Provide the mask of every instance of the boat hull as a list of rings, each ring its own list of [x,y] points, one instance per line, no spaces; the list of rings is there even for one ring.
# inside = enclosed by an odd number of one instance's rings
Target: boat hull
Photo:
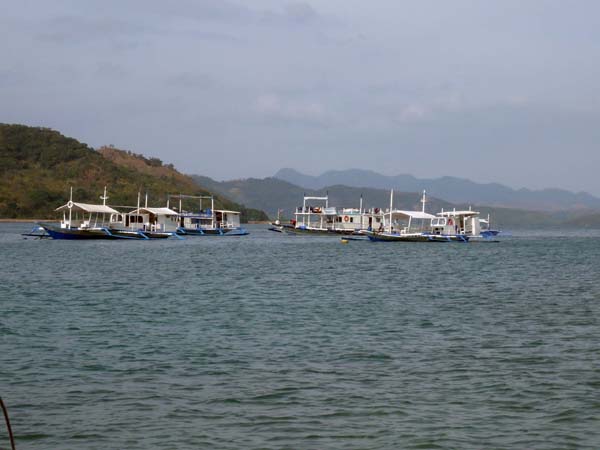
[[[67,240],[109,239],[118,239],[118,237],[113,235],[106,228],[84,229],[86,230],[76,229],[68,229],[46,224],[39,224],[48,234],[52,239]]]
[[[381,242],[459,242],[466,243],[469,241],[469,237],[465,235],[441,235],[426,233],[412,233],[402,234],[371,232],[366,232],[361,233],[368,237],[370,241]]]
[[[276,226],[280,230],[276,230],[270,229],[273,231],[278,231],[291,234],[311,235],[326,236],[349,236],[358,234],[359,232],[355,230],[326,229],[319,229],[303,227],[295,227],[291,225],[287,224]]]
[[[118,238],[131,239],[140,239],[144,240],[151,239],[165,239],[173,236],[174,233],[161,232],[157,232],[142,230],[123,230],[111,228],[109,230],[111,234],[117,236]]]
[[[208,229],[194,228],[185,228],[181,227],[176,230],[177,235],[184,236],[242,236],[250,234],[246,229],[242,228],[233,228],[229,229],[225,228]]]

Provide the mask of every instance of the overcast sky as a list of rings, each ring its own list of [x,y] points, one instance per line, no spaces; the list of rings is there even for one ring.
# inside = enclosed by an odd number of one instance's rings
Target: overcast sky
[[[0,17],[0,121],[50,127],[96,147],[107,144],[161,158],[187,173],[197,173],[219,179],[269,176],[282,167],[291,167],[315,175],[329,169],[366,168],[390,175],[408,173],[421,177],[452,175],[485,182],[500,182],[515,187],[560,187],[600,194],[600,2],[593,0],[404,1],[322,0],[291,2],[268,0],[146,0],[48,1],[4,0]]]

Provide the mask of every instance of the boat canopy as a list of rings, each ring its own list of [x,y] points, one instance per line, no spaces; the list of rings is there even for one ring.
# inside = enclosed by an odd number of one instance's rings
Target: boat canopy
[[[476,216],[480,214],[480,213],[476,211],[467,210],[464,210],[460,211],[446,211],[438,213],[438,216],[446,217],[453,216],[463,216],[467,217],[472,216]]]
[[[223,210],[215,210],[213,211],[222,213],[231,214],[235,214],[239,215],[240,213],[239,211]]]
[[[131,212],[130,214],[135,214],[147,212],[158,216],[164,215],[169,216],[171,215],[174,216],[180,215],[175,211],[171,210],[170,208],[162,207],[154,208],[156,207],[142,207]]]
[[[56,211],[62,211],[70,209],[74,211],[83,211],[87,213],[96,213],[109,214],[118,213],[118,211],[106,205],[94,204],[89,204],[74,202],[70,202],[56,209]]]
[[[393,210],[391,215],[398,215],[407,217],[413,219],[432,219],[436,217],[434,215],[420,211],[415,211],[397,210]]]

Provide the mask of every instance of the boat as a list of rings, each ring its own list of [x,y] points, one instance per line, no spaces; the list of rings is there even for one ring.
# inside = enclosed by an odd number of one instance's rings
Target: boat
[[[132,227],[128,228],[122,226],[124,218],[129,217],[129,213],[122,213],[106,204],[107,192],[105,186],[103,195],[99,198],[103,199],[103,204],[93,204],[74,202],[71,188],[69,202],[55,210],[61,212],[63,216],[59,225],[47,223],[35,224],[51,237],[55,239],[79,240],[98,239],[112,240],[123,239],[132,239],[145,240],[167,238],[176,234],[149,228],[144,230],[142,222],[140,227]]]
[[[421,211],[400,210],[393,210],[393,190],[391,190],[390,197],[390,209],[384,214],[385,220],[377,230],[364,230],[360,233],[366,235],[371,241],[392,242],[469,242],[469,236],[456,230],[453,226],[450,226],[445,218],[436,216],[425,212],[426,196],[426,192],[423,190],[423,196],[421,201],[423,206]]]
[[[241,227],[240,220],[240,212],[228,210],[214,210],[214,196],[172,195],[168,197],[167,209],[171,198],[175,198],[179,200],[179,207],[177,213],[177,226],[175,232],[181,236],[242,236],[250,234],[245,228]],[[199,202],[199,208],[197,212],[188,212],[183,209],[183,199],[188,201],[195,200]],[[203,200],[210,200],[210,208],[203,208]]]
[[[442,211],[437,214],[437,219],[434,226],[444,228],[449,232],[453,230],[457,233],[466,235],[473,240],[484,240],[488,241],[497,236],[501,232],[497,230],[490,229],[490,216],[488,215],[487,219],[482,219],[479,211],[467,210],[462,210]]]
[[[109,228],[110,217],[114,214],[119,214],[119,212],[106,204],[107,195],[105,186],[104,191],[104,195],[100,197],[103,201],[103,204],[92,204],[77,202],[73,202],[73,193],[71,188],[69,201],[64,205],[57,208],[56,211],[64,213],[59,225],[44,223],[35,224],[43,229],[52,239],[75,239],[79,240],[84,239],[119,239],[120,237],[112,234]]]
[[[109,226],[111,233],[123,237],[136,238],[163,239],[174,237],[184,239],[177,234],[178,220],[179,215],[177,212],[165,207],[148,207],[148,196],[146,195],[144,207],[140,207],[140,195],[138,192],[138,201],[137,208],[126,213],[119,213],[111,215]]]
[[[321,197],[317,196],[303,196],[303,206],[297,208],[294,214],[294,219],[288,223],[283,224],[278,221],[272,223],[272,231],[278,231],[297,234],[342,236],[359,234],[362,230],[371,230],[379,226],[384,220],[383,212],[379,208],[363,209],[361,197],[359,208],[338,208],[329,206],[329,195]]]

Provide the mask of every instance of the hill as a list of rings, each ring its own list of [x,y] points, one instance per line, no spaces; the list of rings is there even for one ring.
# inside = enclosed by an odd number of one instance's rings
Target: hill
[[[292,218],[296,207],[301,206],[303,195],[320,196],[328,193],[331,205],[346,207],[358,207],[362,194],[364,207],[388,207],[390,194],[388,189],[359,188],[337,185],[314,190],[304,188],[276,178],[257,179],[253,178],[219,182],[203,176],[191,176],[194,180],[210,189],[236,201],[266,211],[271,218],[276,218],[278,208],[283,209],[283,217],[287,219]],[[554,213],[488,206],[463,203],[452,203],[429,196],[427,206],[428,212],[437,212],[443,209],[467,209],[471,206],[485,217],[490,214],[495,226],[503,228],[544,228],[561,226],[569,215],[564,213]],[[421,192],[394,192],[394,207],[399,209],[420,210]]]
[[[165,205],[167,193],[183,193],[197,195],[209,195],[209,191],[178,171],[171,165],[166,165],[156,158],[147,158],[141,155],[105,146],[97,151],[75,139],[67,137],[51,129],[16,125],[0,124],[0,218],[36,218],[53,217],[53,210],[67,201],[71,185],[76,201],[98,203],[104,186],[108,186],[111,205],[136,205],[138,191],[147,192],[151,205]],[[216,196],[216,206],[242,211],[242,220],[266,220],[264,212],[246,208],[221,196]]]
[[[317,189],[336,184],[358,187],[368,187],[382,189],[394,189],[407,192],[418,192],[425,189],[434,196],[455,203],[469,202],[499,207],[515,208],[542,211],[580,210],[585,209],[600,209],[600,199],[584,192],[575,193],[560,189],[548,189],[540,190],[520,189],[516,190],[497,183],[478,183],[468,180],[449,176],[435,179],[419,179],[411,175],[386,176],[369,170],[355,169],[336,171],[328,171],[318,176],[305,175],[293,169],[286,168],[278,171],[273,177],[310,189]]]

